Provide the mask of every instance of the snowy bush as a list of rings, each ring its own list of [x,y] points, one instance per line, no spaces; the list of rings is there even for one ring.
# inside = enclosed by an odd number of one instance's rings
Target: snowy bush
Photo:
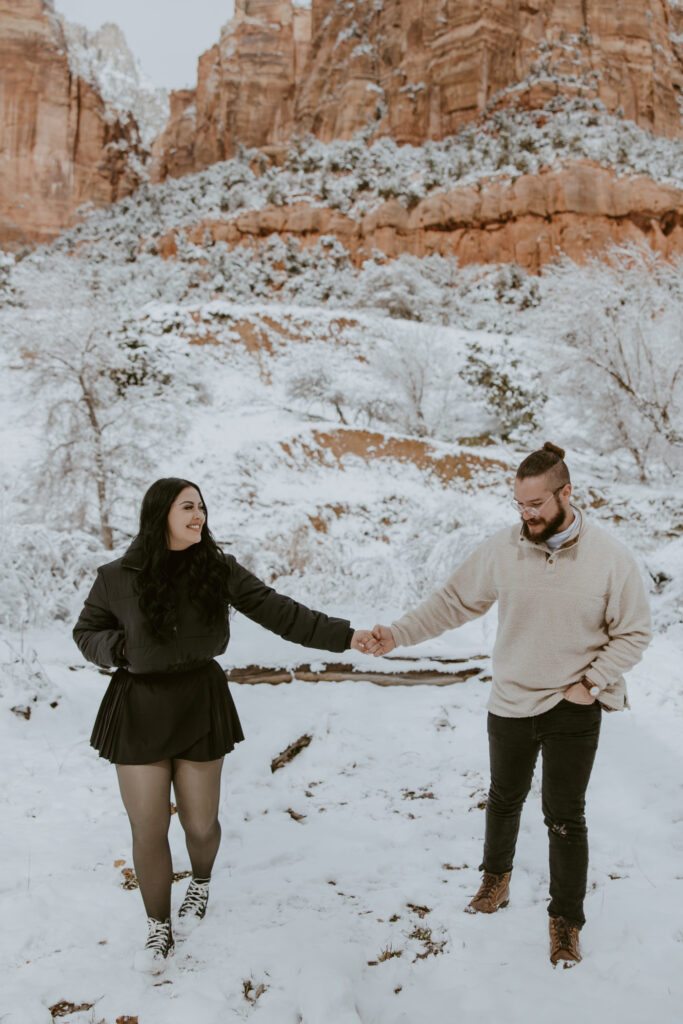
[[[34,705],[39,701],[51,701],[56,707],[56,699],[59,695],[55,685],[43,667],[35,649],[24,644],[23,638],[7,630],[0,630],[0,708],[4,711],[10,711],[26,720],[30,719]]]
[[[107,559],[107,552],[92,534],[75,528],[49,529],[36,519],[32,522],[6,527],[7,539],[3,586],[0,592],[0,624],[14,631],[20,631],[28,627],[54,621],[72,623],[94,578],[95,569]]]
[[[540,419],[545,397],[539,386],[538,374],[530,367],[522,367],[520,357],[511,352],[508,344],[504,341],[502,345],[485,347],[478,341],[470,341],[467,346],[467,356],[461,377],[474,389],[475,393],[494,413],[496,421],[495,431],[503,441],[522,437],[540,426]]]
[[[664,472],[668,474],[683,467],[683,261],[669,263],[649,250],[628,246],[613,250],[606,261],[593,260],[583,268],[566,261],[544,273],[543,300],[534,317],[549,343],[564,342],[569,348],[562,385],[575,403],[579,403],[595,449],[606,452],[626,452],[632,457],[642,481]]]
[[[11,303],[13,299],[13,290],[11,284],[11,272],[15,264],[15,257],[11,254],[0,250],[0,310]]]
[[[453,403],[461,390],[459,372],[459,359],[455,356],[446,332],[433,328],[416,329],[408,323],[397,323],[389,336],[382,339],[370,352],[370,364],[379,379],[379,397],[388,401],[386,415],[387,420],[401,431],[421,438],[427,436],[453,440],[455,436],[453,428],[456,421],[452,414]]]

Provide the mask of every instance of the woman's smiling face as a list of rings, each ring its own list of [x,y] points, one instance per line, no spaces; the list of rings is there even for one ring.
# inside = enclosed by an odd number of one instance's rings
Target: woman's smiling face
[[[178,551],[186,549],[195,544],[200,542],[202,530],[206,519],[206,511],[200,495],[196,488],[188,486],[182,489],[174,500],[169,512],[167,522],[167,542],[169,549]]]

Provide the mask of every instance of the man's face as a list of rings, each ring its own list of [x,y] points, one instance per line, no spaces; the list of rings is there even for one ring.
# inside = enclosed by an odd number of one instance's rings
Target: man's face
[[[514,491],[515,500],[525,508],[521,512],[523,524],[522,532],[525,537],[535,543],[542,543],[559,531],[568,517],[571,485],[567,484],[559,489],[553,490],[553,478],[549,473],[538,476],[515,480]]]

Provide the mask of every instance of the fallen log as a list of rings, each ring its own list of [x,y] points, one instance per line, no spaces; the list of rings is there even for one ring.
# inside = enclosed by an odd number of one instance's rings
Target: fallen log
[[[309,664],[300,665],[289,670],[264,668],[260,666],[252,665],[240,669],[232,668],[227,673],[230,682],[245,684],[265,684],[276,685],[297,680],[309,682],[324,682],[367,681],[380,686],[400,686],[421,685],[446,686],[462,682],[475,676],[486,682],[490,678],[485,675],[483,666],[476,666],[463,660],[462,666],[457,662],[444,663],[444,670],[424,669],[408,670],[400,672],[378,672],[366,671],[356,666],[341,664],[329,664],[319,670],[313,670]],[[452,671],[445,670],[452,667]]]

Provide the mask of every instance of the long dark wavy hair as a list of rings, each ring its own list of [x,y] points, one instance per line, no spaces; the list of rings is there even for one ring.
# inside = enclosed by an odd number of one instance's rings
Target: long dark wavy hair
[[[169,639],[176,624],[179,576],[185,576],[189,599],[201,609],[202,617],[209,623],[228,617],[228,572],[224,557],[209,529],[205,502],[197,484],[182,478],[169,477],[158,479],[148,489],[142,501],[139,531],[137,540],[142,558],[141,571],[137,579],[140,609],[152,633],[159,639]],[[168,552],[167,521],[170,510],[179,493],[189,486],[198,491],[207,516],[203,525],[200,542],[187,549],[180,561]]]

